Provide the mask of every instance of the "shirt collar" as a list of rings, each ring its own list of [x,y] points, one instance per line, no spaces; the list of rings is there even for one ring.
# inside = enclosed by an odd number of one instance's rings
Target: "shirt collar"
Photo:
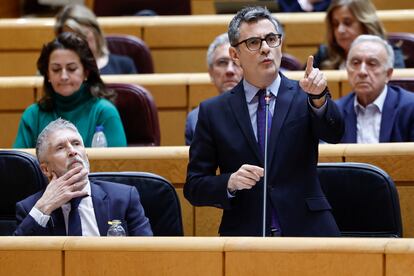
[[[83,190],[81,191],[86,191],[88,196],[91,196],[91,188],[89,180],[88,181]]]
[[[370,105],[376,105],[380,112],[382,112],[385,100],[387,93],[387,85],[385,85],[383,89],[379,95]],[[358,112],[359,109],[366,109],[363,106],[358,103],[357,97],[355,94],[354,101],[354,108],[355,112]]]
[[[243,78],[243,83],[246,99],[247,102],[250,103],[256,95],[260,88],[256,87],[248,82],[247,80]],[[275,97],[277,97],[278,92],[281,82],[281,78],[279,74],[278,73],[277,78],[265,89],[268,91]]]

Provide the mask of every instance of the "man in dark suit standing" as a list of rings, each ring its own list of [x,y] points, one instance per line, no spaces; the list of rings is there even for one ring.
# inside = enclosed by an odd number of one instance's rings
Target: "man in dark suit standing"
[[[340,141],[344,130],[343,121],[335,104],[330,98],[326,86],[327,82],[324,76],[318,69],[312,68],[312,56],[308,59],[305,77],[299,82],[288,79],[280,73],[282,35],[280,26],[267,9],[260,7],[248,7],[238,12],[230,23],[228,33],[231,45],[230,56],[244,70],[244,78],[234,89],[201,103],[198,124],[190,150],[190,159],[184,191],[185,197],[195,206],[214,206],[224,209],[219,232],[225,236],[262,236],[263,175],[264,157],[263,101],[268,100],[269,104],[271,126],[268,148],[268,186],[266,235],[280,236],[339,236],[339,231],[331,212],[331,208],[321,189],[317,174],[318,148],[319,138],[332,143]],[[219,167],[219,175],[215,174]]]
[[[32,195],[16,204],[16,216],[18,227],[13,235],[42,235],[53,236],[57,235],[90,236],[105,236],[109,227],[108,220],[120,220],[127,234],[131,236],[148,236],[152,234],[149,222],[145,216],[136,187],[101,181],[88,181],[89,163],[81,136],[75,126],[71,123],[62,119],[57,119],[49,124],[39,135],[36,146],[36,154],[43,172],[50,181],[44,190]]]
[[[371,35],[361,35],[354,40],[349,51],[346,64],[348,79],[353,91],[337,101],[338,106],[343,115],[345,122],[345,133],[341,141],[344,143],[368,143],[391,142],[410,142],[414,141],[414,94],[399,87],[386,84],[392,78],[394,59],[394,51],[387,41],[377,36]]]

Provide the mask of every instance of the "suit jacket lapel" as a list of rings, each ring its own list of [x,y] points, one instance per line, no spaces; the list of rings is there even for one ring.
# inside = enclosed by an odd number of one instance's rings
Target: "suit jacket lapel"
[[[386,142],[390,141],[391,134],[393,125],[394,125],[395,117],[396,104],[398,103],[398,96],[396,92],[390,87],[388,87],[388,90],[386,98],[384,104],[381,117],[381,124],[380,129],[379,142]]]
[[[281,82],[276,100],[273,114],[272,118],[272,122],[271,131],[269,139],[269,160],[268,164],[270,165],[273,161],[276,154],[276,147],[278,143],[278,140],[280,136],[281,129],[285,120],[289,109],[296,91],[294,89],[293,83],[281,74],[280,73],[281,78]]]
[[[243,85],[243,80],[232,90],[233,97],[230,97],[229,103],[234,114],[234,116],[248,143],[254,153],[260,162],[263,162],[261,156],[259,147],[254,134],[248,109]]]
[[[101,236],[106,236],[108,228],[109,228],[108,224],[109,216],[109,203],[108,198],[106,192],[102,190],[99,186],[100,185],[94,184],[91,180],[90,185],[91,183],[91,188],[92,200],[94,208],[95,215],[97,222],[99,230]]]
[[[354,101],[356,96],[354,93],[353,96],[349,98],[345,105],[343,112],[344,119],[345,123],[345,132],[343,137],[341,141],[347,143],[356,143],[357,141],[357,120],[354,105]]]

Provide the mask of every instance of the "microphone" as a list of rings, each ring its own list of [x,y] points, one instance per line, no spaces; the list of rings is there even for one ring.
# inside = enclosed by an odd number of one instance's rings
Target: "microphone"
[[[263,215],[262,236],[266,238],[266,220],[267,194],[267,171],[268,171],[267,167],[268,147],[269,127],[269,115],[270,99],[271,97],[270,92],[267,88],[266,90],[265,99],[265,131],[264,152],[264,169],[263,190]]]

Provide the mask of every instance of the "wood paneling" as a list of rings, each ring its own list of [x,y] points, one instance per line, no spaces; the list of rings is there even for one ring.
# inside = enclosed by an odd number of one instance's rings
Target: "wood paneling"
[[[156,73],[201,72],[206,72],[206,63],[205,58],[207,47],[215,37],[221,33],[226,32],[233,15],[190,15],[192,16],[120,17],[99,17],[98,21],[105,33],[131,34],[142,38],[149,46],[153,55]],[[0,19],[0,49],[4,55],[10,55],[10,59],[0,55],[0,61],[2,65],[0,69],[0,75],[34,75],[35,63],[42,45],[53,38],[54,18],[32,18],[30,19]],[[304,63],[308,55],[315,53],[317,46],[325,41],[325,12],[318,13],[279,13],[275,15],[285,27],[285,40],[283,44],[284,51],[298,57]],[[414,32],[414,9],[410,10],[384,10],[378,11],[378,15],[388,32]],[[206,5],[208,1],[196,0]]]
[[[27,275],[36,276],[43,276],[47,275],[54,276],[63,276],[63,253],[62,251],[64,242],[66,238],[58,237],[51,237],[44,239],[37,237],[26,237],[22,238],[18,237],[0,237],[0,275],[27,276]]]

